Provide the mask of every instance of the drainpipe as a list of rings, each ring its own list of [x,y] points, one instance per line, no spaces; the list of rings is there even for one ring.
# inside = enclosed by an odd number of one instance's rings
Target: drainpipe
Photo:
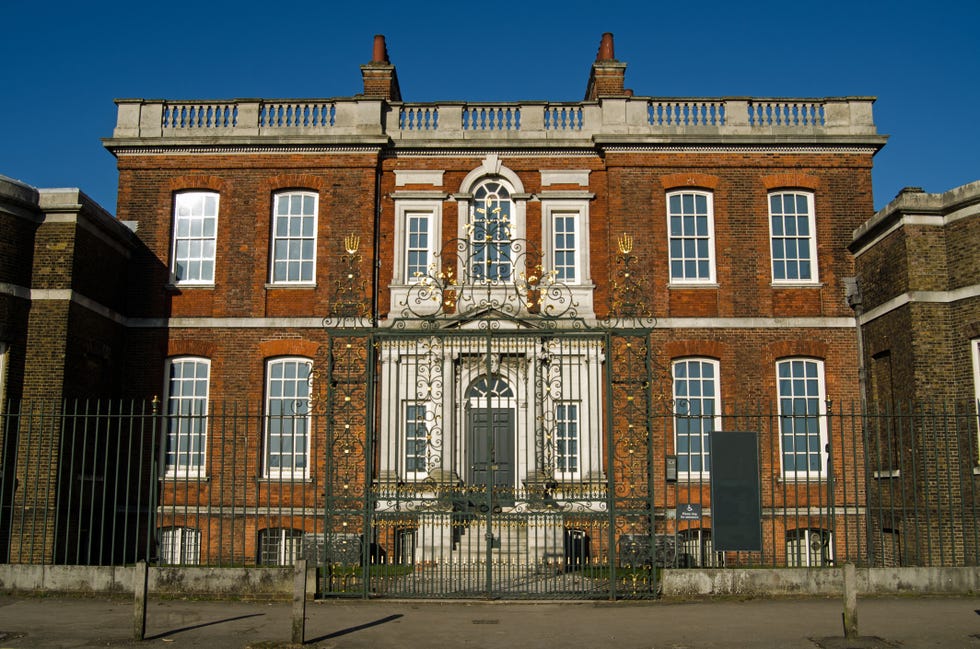
[[[375,191],[375,206],[373,241],[372,264],[371,327],[377,329],[379,322],[379,281],[381,261],[380,256],[380,247],[381,203],[381,185],[382,175],[380,155],[377,168],[376,166]]]
[[[863,335],[861,321],[864,312],[863,303],[863,297],[857,277],[844,278],[846,301],[854,312],[856,324],[856,342],[858,361],[858,376],[860,396],[861,418],[861,432],[863,445],[866,480],[865,484],[869,486],[872,482],[868,453],[870,448],[867,437],[868,433],[868,428],[866,420],[867,412],[867,367],[865,361]],[[873,524],[873,514],[870,499],[870,488],[865,488],[866,531],[866,543],[869,567],[875,565],[875,558]]]
[[[845,290],[845,295],[848,305],[854,310],[856,325],[856,341],[858,360],[858,375],[860,395],[860,401],[862,413],[866,413],[867,403],[866,393],[867,383],[867,368],[865,363],[863,334],[860,320],[864,314],[863,303],[863,296],[857,278],[853,277],[844,278]]]

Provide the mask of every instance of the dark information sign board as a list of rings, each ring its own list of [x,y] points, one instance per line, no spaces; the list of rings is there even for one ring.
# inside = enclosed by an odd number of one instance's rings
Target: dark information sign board
[[[761,516],[761,481],[759,464],[758,435],[754,432],[715,431],[711,435],[711,511],[712,540],[715,551],[762,551]]]

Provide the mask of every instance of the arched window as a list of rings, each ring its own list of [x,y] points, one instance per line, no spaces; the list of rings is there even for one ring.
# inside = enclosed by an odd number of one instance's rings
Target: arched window
[[[318,196],[315,192],[305,191],[290,191],[277,193],[274,198],[272,225],[271,261],[270,280],[272,284],[310,284],[315,282],[315,274]]]
[[[824,472],[825,447],[827,443],[826,418],[823,411],[825,398],[823,361],[805,358],[781,359],[777,364],[777,374],[780,423],[780,440],[784,474],[798,478],[819,478]]]
[[[167,475],[196,475],[205,471],[210,367],[210,359],[193,357],[181,357],[167,360],[167,381],[165,386],[167,419],[164,446],[164,466]]]
[[[217,192],[201,191],[188,191],[177,193],[174,198],[174,213],[172,237],[171,272],[172,280],[175,284],[188,285],[213,285],[215,276],[215,263],[219,196]]]
[[[677,284],[690,283],[710,283],[715,281],[714,239],[713,218],[713,197],[711,192],[701,191],[678,191],[667,194],[669,242],[670,281]]]
[[[715,360],[694,358],[673,361],[674,426],[676,454],[678,458],[678,471],[690,477],[705,476],[710,472],[710,434],[721,427],[720,411],[719,363]]]
[[[771,243],[772,277],[774,284],[814,283],[818,282],[817,263],[816,228],[814,212],[814,198],[812,193],[803,191],[778,191],[769,194],[769,211]]]
[[[302,479],[308,475],[309,439],[311,428],[310,404],[312,371],[312,361],[304,358],[277,358],[267,362],[266,407],[266,437],[265,452],[267,477]]]
[[[468,229],[471,248],[470,273],[473,280],[491,283],[506,282],[510,280],[513,272],[512,241],[514,236],[513,223],[513,206],[508,187],[500,181],[488,179],[480,183],[473,192],[473,205]]]

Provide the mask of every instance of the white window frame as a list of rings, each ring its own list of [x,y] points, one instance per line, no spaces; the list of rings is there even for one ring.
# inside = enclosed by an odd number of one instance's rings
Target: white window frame
[[[179,526],[163,527],[161,531],[160,554],[160,560],[163,565],[196,565],[200,564],[201,531],[195,528]]]
[[[166,397],[164,411],[167,415],[167,425],[164,430],[163,457],[163,465],[166,477],[204,476],[206,472],[208,435],[211,362],[208,358],[190,356],[167,358],[166,367],[164,393]],[[183,375],[178,378],[173,377],[174,366],[189,366],[194,365],[195,373],[191,378]],[[207,373],[203,379],[203,394],[200,393],[202,378],[197,376],[197,370],[202,366]],[[182,452],[179,445],[185,440],[189,442],[188,450]],[[170,461],[172,440],[177,446],[173,452],[174,462]],[[200,448],[194,451],[194,440],[200,437]],[[181,389],[179,395],[175,395],[174,389],[179,382]],[[194,456],[199,456],[200,460],[197,464],[189,460]],[[191,395],[185,394],[185,387],[190,387]],[[181,456],[188,456],[188,461],[181,462]],[[189,413],[185,406],[191,407]],[[175,407],[177,412],[171,412]],[[201,430],[194,430],[199,426]]]
[[[305,533],[300,529],[276,527],[269,527],[259,531],[257,564],[267,566],[293,566],[302,553],[302,543]],[[276,555],[275,562],[267,561],[266,550],[270,542],[274,542]]]
[[[667,192],[666,197],[667,228],[668,234],[668,270],[670,285],[711,285],[716,283],[716,273],[713,192],[704,190],[694,190],[687,189]],[[705,211],[703,215],[696,210],[690,214],[684,213],[683,204],[684,196],[691,196],[696,201],[699,196],[706,199]],[[700,263],[705,260],[697,249],[698,245],[702,240],[706,246],[707,276],[701,276]],[[697,232],[696,221],[699,216],[706,218],[706,233]],[[681,212],[674,214],[671,205],[673,198],[678,198],[682,204]],[[695,263],[696,271],[693,277],[687,276],[686,267],[688,263]],[[675,276],[674,269],[675,262],[682,264],[682,272]],[[692,255],[688,254],[689,243],[695,247]],[[694,225],[695,229],[693,233],[687,230],[687,225]],[[680,230],[675,230],[675,221],[679,221]],[[679,245],[680,251],[675,256],[675,248]],[[686,222],[689,217],[693,218],[693,223]]]
[[[170,270],[172,284],[184,286],[214,286],[215,276],[217,239],[220,209],[220,194],[212,191],[182,191],[174,194]],[[195,277],[180,276],[179,270],[180,264],[197,263],[199,271]],[[194,256],[189,249],[185,254],[179,254],[183,244],[190,248],[196,248],[195,244],[199,244],[200,249]],[[195,200],[201,200],[200,214],[194,214],[198,207],[190,203]],[[206,209],[209,199],[213,199],[213,214]],[[209,262],[210,274],[203,272]],[[212,224],[207,223],[209,219],[213,220]],[[195,224],[200,223],[199,229]]]
[[[316,279],[317,239],[319,214],[319,196],[317,192],[309,190],[287,190],[274,193],[271,221],[269,283],[275,285],[315,285]],[[300,267],[300,277],[296,279],[289,279],[290,270],[296,265]],[[300,202],[300,213],[292,213],[293,198],[298,198]],[[306,219],[312,219],[312,232],[304,231],[303,225]],[[306,214],[306,198],[312,198],[312,214]],[[294,220],[301,224],[299,233],[290,232]],[[277,278],[277,270],[280,266],[285,268],[286,278]],[[276,259],[281,247],[285,245],[285,259]],[[286,213],[281,213],[280,206],[284,200],[289,202]],[[296,243],[300,246],[299,257],[291,257]],[[281,234],[280,219],[285,219],[286,223],[285,234]],[[309,277],[304,277],[302,270],[308,265],[310,272]],[[309,243],[311,249],[308,255],[303,249]]]
[[[786,554],[786,567],[816,567],[833,565],[834,557],[834,549],[833,534],[830,530],[819,528],[798,528],[785,530]],[[817,540],[815,537],[816,533],[822,535],[819,541],[821,549],[826,544],[827,552],[825,557],[812,547],[811,543]]]
[[[402,444],[401,463],[403,472],[407,479],[414,480],[422,480],[429,476],[425,461],[428,441],[429,426],[432,422],[431,404],[423,401],[413,400],[404,400],[402,409],[403,421],[403,431],[401,437]],[[423,426],[424,435],[421,439],[425,440],[423,447],[423,466],[421,471],[410,469],[408,461],[409,457],[409,446],[412,441],[419,442],[419,437],[409,438],[409,424],[418,425],[420,422]],[[408,417],[410,408],[422,409],[422,419]],[[416,453],[410,456],[414,458],[419,457]]]
[[[809,191],[789,189],[768,192],[767,205],[770,240],[771,276],[774,285],[813,285],[819,283],[819,277],[814,194]],[[773,208],[773,198],[791,196],[805,198],[807,207],[807,219],[808,235],[787,234],[785,229],[787,213],[781,210],[775,214]],[[797,263],[807,261],[810,266],[810,278],[777,278],[776,268],[778,263]],[[798,243],[802,240],[807,240],[810,253],[805,257],[798,254]],[[797,255],[791,256],[786,253],[786,245],[789,241],[796,244]],[[776,218],[782,219],[782,231],[778,236],[773,225]],[[777,257],[776,252],[777,242],[782,243],[783,253]]]
[[[581,451],[582,431],[582,406],[577,400],[560,400],[555,403],[554,410],[554,451],[555,477],[562,479],[576,479],[581,476],[582,455]],[[562,459],[571,460],[575,466],[562,465]],[[566,413],[571,409],[574,415],[570,417],[561,415],[563,408]],[[573,450],[568,450],[567,444],[570,440],[574,446]],[[567,428],[570,423],[574,428],[570,435]],[[566,442],[566,448],[562,450],[562,442]]]
[[[826,398],[824,364],[823,360],[807,357],[790,357],[777,360],[776,366],[776,394],[779,408],[778,431],[780,454],[780,462],[783,476],[788,479],[803,480],[820,480],[826,478],[826,454],[825,449],[828,442],[826,415]],[[807,449],[802,453],[807,456],[806,470],[789,469],[786,465],[786,454],[791,452],[794,463],[800,452],[795,448],[798,435],[794,431],[802,421],[804,428],[809,428],[811,419],[815,419],[817,431],[817,449],[811,449],[810,431],[804,430]],[[816,370],[816,377],[808,376],[799,377],[792,373],[792,363],[812,364]],[[784,428],[788,423],[792,423],[794,448],[787,449]],[[800,415],[785,412],[787,405],[794,411],[802,406],[807,406],[807,412]],[[810,468],[810,455],[815,453],[819,460],[819,469]],[[789,377],[781,377],[781,369],[787,365],[791,368]],[[815,400],[816,414],[809,414],[809,400]],[[790,393],[784,396],[784,387],[790,387]],[[811,393],[815,386],[816,394]]]
[[[427,221],[427,245],[417,250],[424,250],[427,258],[426,267],[431,268],[441,240],[442,202],[437,200],[414,200],[396,199],[395,214],[395,223],[396,227],[395,238],[396,244],[395,248],[394,279],[395,284],[406,285],[418,283],[422,279],[409,272],[410,232],[410,220],[414,217],[425,217]],[[443,271],[456,269],[440,269]]]
[[[674,406],[674,447],[678,460],[678,475],[686,479],[707,478],[710,474],[710,433],[721,430],[720,362],[716,359],[700,357],[686,357],[673,360],[671,365]],[[688,444],[688,451],[680,451],[680,438],[686,436],[690,438],[695,436],[687,433],[681,435],[679,431],[686,427],[683,423],[689,421],[696,416],[701,424],[697,433],[700,449],[692,452]],[[713,377],[706,379],[702,376],[692,377],[685,371],[686,376],[678,377],[678,370],[683,364],[688,370],[691,363],[699,363],[699,375],[706,365],[712,369]],[[682,460],[686,457],[689,461],[695,457],[699,458],[700,470],[684,469]],[[710,400],[713,411],[709,416],[703,416],[704,404]],[[706,380],[714,394],[709,397],[703,395]],[[705,424],[710,424],[711,428],[707,433],[703,430]],[[691,395],[693,386],[699,394]],[[681,402],[688,402],[686,408]]]
[[[542,233],[545,257],[544,271],[557,270],[558,237],[559,233],[556,224],[557,219],[571,217],[573,221],[575,240],[572,263],[576,276],[572,279],[564,278],[559,274],[555,276],[555,281],[571,286],[579,286],[591,284],[589,250],[589,200],[542,199]]]
[[[309,477],[311,453],[312,421],[311,407],[312,387],[312,360],[304,357],[277,357],[266,360],[264,447],[264,472],[267,479],[301,480]],[[293,363],[306,366],[308,375],[304,378],[297,377],[274,377],[274,367]],[[287,421],[292,431],[288,436],[278,431],[274,434],[280,443],[277,450],[273,453],[273,428],[285,428]],[[298,412],[292,415],[279,412],[282,404],[290,401],[294,402],[292,408]],[[292,451],[282,451],[281,440],[286,437],[290,437]],[[301,454],[295,451],[297,438],[302,438],[304,449]],[[282,464],[282,458],[292,458],[287,467]],[[294,429],[298,425],[305,429],[302,433],[297,434]],[[297,458],[302,458],[302,466],[297,466]],[[277,458],[277,466],[273,466],[273,457]],[[295,391],[295,395],[286,393]],[[294,390],[289,387],[290,382]]]

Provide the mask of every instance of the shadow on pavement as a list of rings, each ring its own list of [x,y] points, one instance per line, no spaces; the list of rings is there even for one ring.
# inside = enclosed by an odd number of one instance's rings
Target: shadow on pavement
[[[315,638],[306,640],[305,644],[312,644],[337,637],[345,635],[369,628],[387,623],[403,617],[403,614],[393,614],[377,620],[341,630]]]
[[[146,636],[143,640],[154,640],[187,631],[224,623],[253,617],[264,616],[264,613],[257,613],[253,614],[243,615],[198,624],[171,630],[155,634],[151,636]]]

